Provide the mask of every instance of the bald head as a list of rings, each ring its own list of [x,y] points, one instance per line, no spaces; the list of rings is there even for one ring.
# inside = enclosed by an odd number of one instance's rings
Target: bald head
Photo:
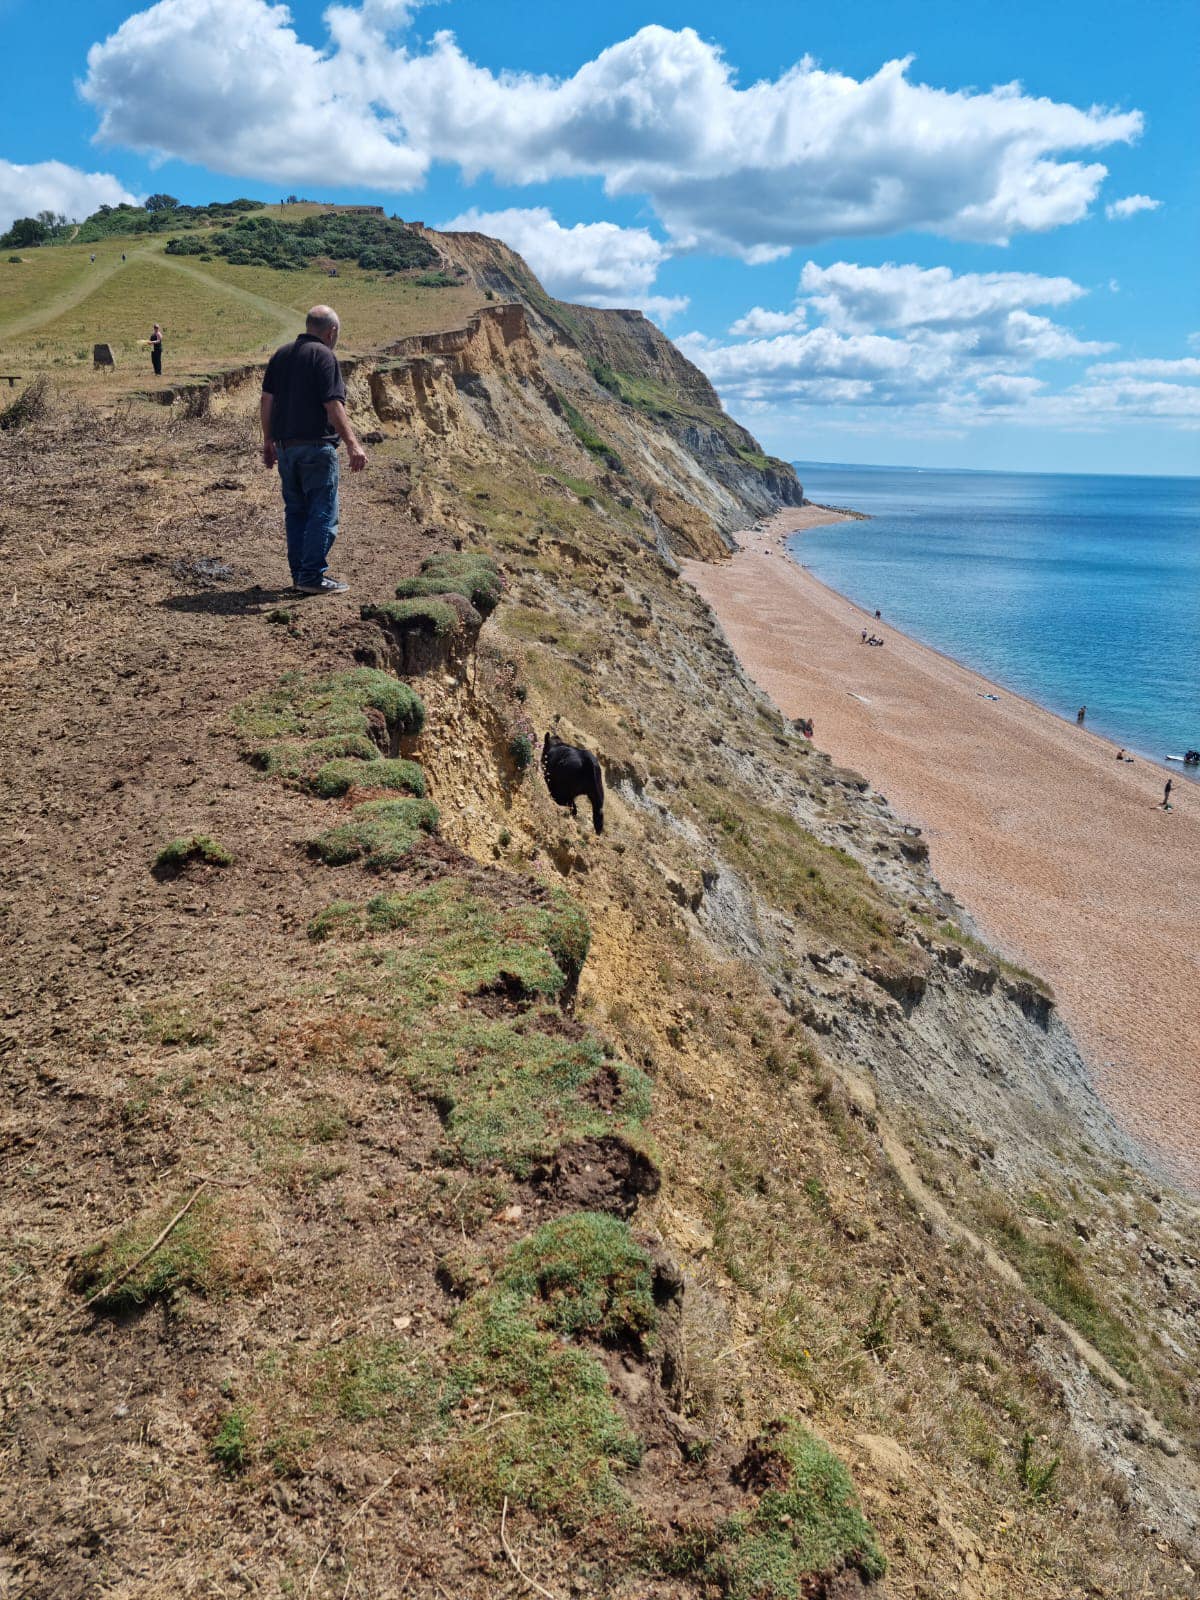
[[[315,305],[306,315],[306,332],[320,339],[332,348],[336,343],[341,324],[337,312],[327,305]]]

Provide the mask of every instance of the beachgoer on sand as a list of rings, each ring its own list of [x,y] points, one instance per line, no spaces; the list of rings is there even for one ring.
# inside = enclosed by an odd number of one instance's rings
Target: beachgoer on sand
[[[1173,786],[1173,779],[1168,779],[1165,785],[1163,799],[1161,803],[1161,808],[1167,810],[1171,810],[1170,798]]]

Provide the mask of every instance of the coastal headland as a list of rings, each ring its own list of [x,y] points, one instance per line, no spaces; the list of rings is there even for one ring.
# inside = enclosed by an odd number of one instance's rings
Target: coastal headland
[[[964,905],[985,939],[1052,985],[1062,1012],[1087,1055],[1098,1089],[1123,1126],[1192,1184],[1200,1183],[1200,1055],[1197,1048],[1200,984],[1195,911],[1200,902],[1200,803],[1192,785],[1175,783],[1174,810],[1160,809],[1167,773],[1148,761],[1117,762],[1115,745],[996,685],[888,626],[884,595],[881,621],[821,583],[787,555],[785,540],[794,532],[847,519],[845,513],[810,506],[787,510],[739,538],[739,548],[727,564],[685,563],[685,574],[712,608],[745,669],[788,715],[814,718],[816,745],[870,777],[901,818],[924,829],[935,875]],[[885,637],[883,649],[863,645],[862,629]]]

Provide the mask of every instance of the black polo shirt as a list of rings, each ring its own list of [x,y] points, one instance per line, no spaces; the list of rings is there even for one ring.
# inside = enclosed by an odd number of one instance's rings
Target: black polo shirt
[[[317,442],[336,442],[337,434],[329,422],[324,408],[327,402],[345,399],[345,388],[339,364],[332,350],[314,335],[304,333],[293,342],[279,348],[269,360],[263,382],[263,392],[273,397],[271,429],[274,440],[303,440]]]

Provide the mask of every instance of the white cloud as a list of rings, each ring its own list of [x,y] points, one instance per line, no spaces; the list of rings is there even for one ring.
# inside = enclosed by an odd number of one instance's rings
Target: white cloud
[[[985,91],[936,89],[910,79],[908,60],[890,61],[862,81],[803,59],[771,79],[741,88],[719,48],[688,28],[644,27],[561,79],[516,71],[495,73],[472,62],[445,30],[420,47],[393,38],[408,9],[396,0],[334,6],[326,15],[331,37],[318,48],[299,39],[287,7],[264,0],[160,0],[90,49],[84,93],[100,112],[100,137],[152,154],[171,155],[229,173],[320,187],[335,182],[395,190],[418,186],[435,160],[511,183],[601,177],[610,195],[646,197],[676,247],[710,249],[761,261],[831,235],[877,235],[914,229],[993,244],[1079,220],[1092,205],[1107,169],[1079,155],[1139,137],[1141,113],[1078,107],[1026,95],[1016,83]]]
[[[1176,380],[1200,377],[1200,358],[1186,357],[1174,359],[1139,359],[1097,364],[1089,368],[1089,376],[1105,378],[1124,378],[1129,377]]]
[[[772,311],[756,306],[729,326],[728,332],[734,336],[774,335],[802,328],[806,324],[807,312],[804,306],[800,305],[791,311],[785,312]]]
[[[730,333],[751,335],[736,343],[689,333],[676,342],[707,373],[731,409],[753,411],[769,419],[801,415],[807,407],[837,408],[848,425],[871,408],[891,408],[899,426],[977,426],[998,415],[1025,422],[1037,417],[1055,425],[1088,426],[1088,406],[1105,415],[1169,414],[1170,407],[1187,416],[1193,402],[1167,382],[1155,392],[1142,379],[1182,380],[1200,369],[1200,361],[1098,363],[1082,384],[1055,390],[1031,367],[1108,352],[1110,344],[1084,339],[1030,307],[1070,305],[1087,291],[1069,278],[1020,273],[961,274],[909,264],[868,267],[843,261],[824,268],[808,262],[800,274],[798,303],[790,313],[755,308],[734,324]],[[805,313],[819,321],[805,330]]]
[[[1116,419],[1172,422],[1193,427],[1200,426],[1200,387],[1177,383],[1144,381],[1132,378],[1119,378],[1109,381],[1089,381],[1047,398],[1044,419],[1072,423],[1083,428],[1096,427],[1106,420]],[[1036,414],[1030,420],[1039,421],[1043,418]]]
[[[20,165],[0,158],[0,232],[6,231],[17,217],[36,216],[39,211],[48,210],[75,220],[84,218],[103,204],[135,203],[135,199],[114,176],[106,173],[89,173],[57,161]]]
[[[994,373],[977,380],[974,386],[974,395],[984,406],[1001,407],[1014,406],[1029,400],[1046,386],[1041,380],[1028,376]]]
[[[937,394],[953,376],[954,359],[950,351],[876,334],[843,334],[824,326],[801,333],[787,333],[726,346],[687,335],[677,342],[686,355],[702,368],[734,410],[743,400],[815,400],[822,403],[852,399],[863,403],[892,404]]]
[[[112,36],[90,49],[83,96],[101,111],[98,138],[160,158],[175,156],[232,175],[277,180],[280,186],[359,184],[403,190],[423,181],[429,157],[408,146],[396,118],[375,108],[368,93],[369,65],[377,52],[389,49],[377,13],[335,7],[332,16],[339,43],[328,56],[301,41],[291,26],[289,8],[262,0],[164,0],[128,18]]]
[[[1067,277],[1046,278],[1032,273],[1008,272],[954,274],[948,266],[923,269],[913,264],[866,267],[842,261],[824,268],[811,261],[804,266],[800,280],[801,292],[810,297],[815,310],[830,324],[849,330],[872,327],[950,329],[972,328],[994,322],[998,315],[1037,306],[1069,304],[1087,292]]]
[[[646,229],[621,227],[605,221],[563,227],[546,207],[490,211],[468,210],[443,225],[447,231],[476,231],[501,239],[522,255],[549,291],[560,298],[594,306],[642,309],[663,322],[687,308],[688,298],[664,296],[650,293],[660,266],[669,254],[667,247]]]
[[[1110,220],[1122,220],[1144,211],[1153,211],[1161,208],[1162,201],[1137,192],[1105,205],[1105,215]]]

